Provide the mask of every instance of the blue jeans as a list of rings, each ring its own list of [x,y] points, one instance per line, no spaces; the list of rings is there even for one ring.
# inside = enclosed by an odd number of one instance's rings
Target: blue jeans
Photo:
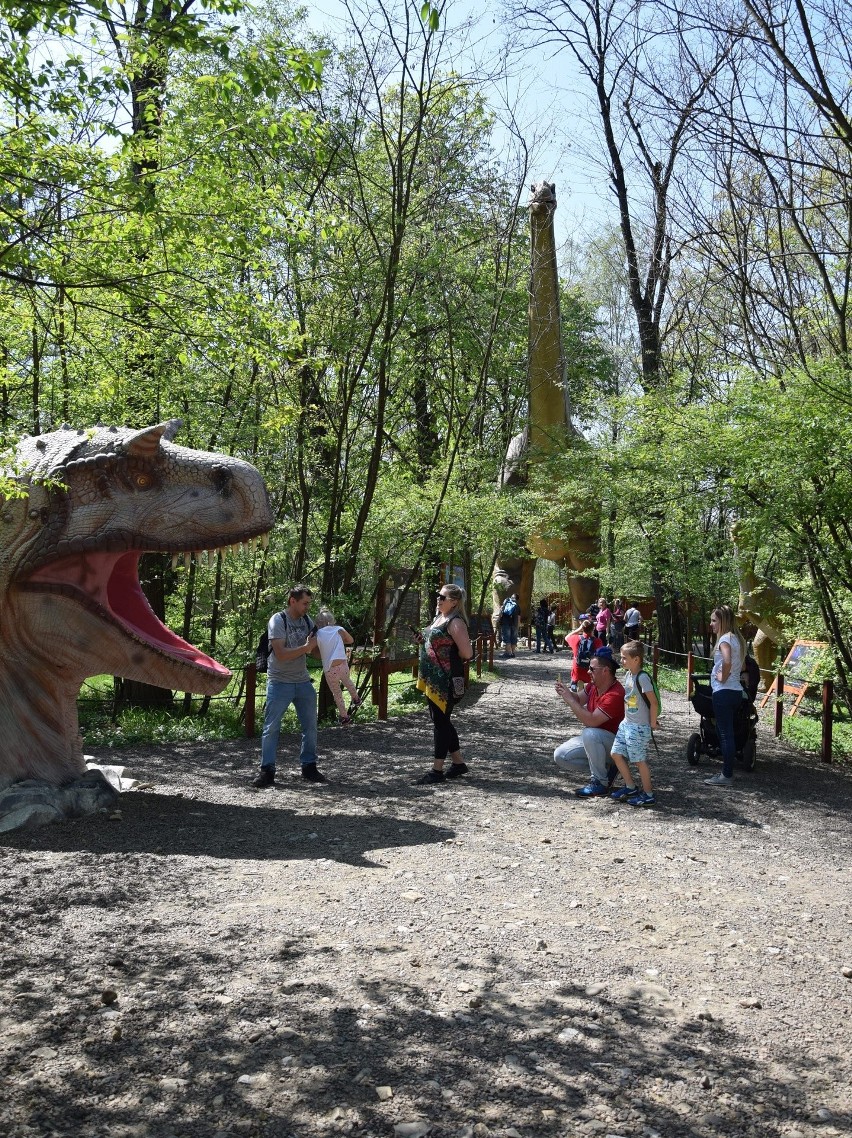
[[[743,702],[742,690],[721,689],[712,693],[713,713],[715,720],[720,749],[723,759],[723,773],[725,777],[733,777],[736,752],[736,746],[734,728],[735,714]]]
[[[602,729],[585,727],[580,736],[573,737],[555,749],[554,761],[563,771],[572,768],[588,769],[592,778],[605,786],[608,779],[608,772],[615,735]]]
[[[266,768],[276,768],[276,753],[282,718],[289,707],[293,703],[302,730],[300,760],[302,766],[317,762],[317,702],[316,693],[310,680],[299,682],[284,682],[268,680],[267,685],[265,712],[261,748],[261,767]]]

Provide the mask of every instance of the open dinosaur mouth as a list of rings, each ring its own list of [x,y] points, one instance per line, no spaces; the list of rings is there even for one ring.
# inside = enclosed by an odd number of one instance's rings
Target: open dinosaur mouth
[[[138,574],[140,550],[122,553],[84,553],[56,560],[36,570],[24,583],[25,589],[65,595],[78,601],[102,619],[120,627],[125,634],[172,659],[223,678],[231,675],[228,669],[173,632],[157,618],[142,590]]]

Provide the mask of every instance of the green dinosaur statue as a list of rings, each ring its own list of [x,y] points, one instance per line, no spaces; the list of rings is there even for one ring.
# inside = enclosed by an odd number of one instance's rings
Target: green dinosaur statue
[[[567,442],[583,443],[572,425],[565,376],[554,224],[556,204],[555,184],[544,181],[530,186],[529,211],[531,235],[531,267],[528,316],[528,350],[529,420],[527,429],[510,442],[501,479],[503,486],[523,485],[528,463],[565,447]],[[568,581],[575,610],[583,613],[598,595],[598,579],[584,575],[597,564],[599,535],[579,524],[557,539],[528,534],[525,545],[531,556],[499,557],[494,576],[494,618],[510,589],[516,589],[523,622],[530,618],[535,558],[548,558],[574,572]]]
[[[793,609],[791,596],[776,583],[768,579],[758,577],[754,571],[753,552],[750,548],[746,529],[741,523],[735,523],[732,527],[732,538],[736,547],[739,587],[738,618],[742,621],[748,621],[756,626],[758,630],[752,642],[754,655],[760,667],[765,689],[771,685],[775,676],[779,647],[786,638],[783,628],[783,618],[791,616]]]
[[[75,704],[82,682],[91,675],[112,674],[183,691],[214,695],[224,688],[232,675],[229,670],[175,634],[157,619],[140,588],[137,565],[144,551],[184,555],[246,543],[268,532],[273,520],[266,488],[256,468],[238,459],[176,446],[170,441],[181,424],[177,419],[139,431],[113,427],[79,431],[68,428],[20,441],[11,473],[26,494],[0,501],[0,790],[28,779],[59,788],[86,774]]]

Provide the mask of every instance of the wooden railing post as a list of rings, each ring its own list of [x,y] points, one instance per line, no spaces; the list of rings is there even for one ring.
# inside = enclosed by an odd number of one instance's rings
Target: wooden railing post
[[[381,666],[380,662],[380,658],[374,658],[372,662],[372,667],[370,679],[371,685],[371,701],[375,707],[379,707],[380,703],[380,670]]]
[[[245,682],[245,733],[247,738],[253,738],[255,734],[256,688],[257,671],[255,663],[250,663],[245,668],[244,674]]]
[[[775,737],[781,737],[783,728],[783,706],[784,684],[784,676],[779,672],[776,678],[776,697],[774,717],[774,733]]]
[[[653,645],[652,660],[652,678],[655,684],[657,682],[658,676],[659,654],[659,647],[656,643]]]
[[[489,669],[493,671],[494,663],[494,651],[496,640],[496,636],[492,635],[488,641],[489,648],[488,651],[488,657]]]
[[[833,706],[833,681],[825,680],[822,687],[822,731],[821,758],[823,763],[831,763],[832,759]]]
[[[384,651],[379,661],[379,697],[377,718],[380,720],[386,720],[388,716],[388,710],[389,662]]]
[[[475,654],[476,662],[476,671],[477,677],[481,677],[484,648],[484,639],[481,635],[477,637],[476,644],[476,650]]]
[[[689,651],[687,654],[687,697],[691,696],[692,679],[694,668],[694,661],[693,652]]]

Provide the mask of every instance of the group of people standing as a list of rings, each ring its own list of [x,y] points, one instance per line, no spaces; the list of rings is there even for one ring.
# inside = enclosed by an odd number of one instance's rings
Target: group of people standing
[[[585,669],[589,678],[580,691],[574,677],[568,686],[558,678],[555,691],[582,724],[582,731],[555,749],[554,760],[561,769],[579,768],[589,772],[589,781],[574,792],[580,798],[608,797],[635,806],[653,806],[656,802],[651,775],[649,749],[657,724],[660,707],[652,679],[643,669],[644,645],[638,640],[624,640],[618,655],[624,670],[624,683],[619,682],[612,648],[599,638]],[[744,700],[743,669],[746,656],[746,644],[736,625],[735,613],[729,605],[722,605],[713,610],[710,623],[715,642],[711,679],[713,714],[723,762],[723,771],[704,780],[708,786],[732,786],[736,753],[735,717]],[[588,638],[595,629],[588,617],[580,627]],[[642,786],[637,786],[631,767],[636,769]],[[620,775],[624,785],[614,786]],[[576,647],[574,667],[578,664]]]
[[[503,647],[502,659],[515,659],[520,625],[520,606],[514,589],[507,594],[499,610],[497,629],[499,640]],[[557,607],[549,605],[546,599],[542,597],[533,615],[533,623],[536,640],[536,653],[554,653],[556,649],[555,635],[557,616]]]
[[[323,606],[314,622],[309,615],[313,594],[309,587],[299,583],[289,589],[287,607],[270,618],[267,630],[269,651],[265,711],[261,743],[261,767],[251,786],[257,789],[273,788],[276,778],[276,758],[282,720],[290,705],[294,707],[301,730],[300,763],[302,778],[314,784],[328,781],[317,765],[317,697],[307,666],[308,655],[319,655],[343,725],[348,725],[362,700],[349,675],[345,649],[353,643],[352,636],[336,622],[332,612]],[[425,785],[462,777],[468,770],[462,758],[458,736],[451,719],[453,709],[464,688],[464,664],[473,657],[465,605],[465,591],[450,582],[439,590],[433,622],[416,637],[421,647],[417,687],[425,693],[433,730],[434,752],[433,768],[416,781]],[[348,689],[353,700],[347,710],[341,688]]]
[[[608,644],[617,653],[625,641],[639,639],[642,617],[637,607],[625,605],[620,597],[615,597],[611,607],[606,597],[601,597],[580,617],[580,625],[566,635],[565,644],[577,656],[572,637],[580,639],[591,636],[595,649]],[[503,648],[502,659],[515,658],[520,626],[520,607],[516,592],[513,588],[505,598],[499,610],[497,631]],[[549,604],[546,598],[541,598],[533,614],[533,624],[536,642],[535,653],[554,653],[557,649],[555,637],[558,611],[556,605]],[[589,682],[588,672],[585,666],[571,679],[575,682]]]
[[[580,684],[588,684],[591,680],[589,664],[593,656],[602,648],[609,647],[612,654],[620,651],[625,643],[639,640],[642,626],[641,614],[635,606],[625,608],[620,598],[616,597],[611,608],[606,598],[602,597],[580,619],[579,625],[565,636],[565,645],[572,650],[571,692],[576,692]]]
[[[611,625],[613,612],[604,602],[595,617],[588,615],[566,639],[574,654],[571,682],[556,681],[555,692],[582,725],[582,731],[555,749],[554,760],[561,769],[587,769],[590,780],[575,792],[579,798],[610,797],[638,808],[656,804],[648,754],[660,709],[653,681],[644,668],[644,646],[638,637],[625,639],[618,649],[624,682],[619,681],[613,645],[602,641]],[[276,753],[282,718],[292,703],[301,726],[301,776],[311,783],[327,781],[317,767],[317,717],[316,694],[307,669],[307,655],[319,652],[344,724],[361,701],[346,668],[345,648],[353,639],[324,608],[318,615],[319,629],[308,614],[313,594],[306,585],[292,586],[286,609],[273,615],[268,624],[269,660],[260,772],[252,784],[258,789],[275,785]],[[433,621],[417,637],[420,647],[417,688],[425,694],[433,731],[433,766],[416,782],[423,785],[439,784],[468,774],[451,714],[464,689],[463,665],[473,657],[463,588],[449,582],[439,589]],[[736,752],[734,717],[742,695],[740,673],[746,651],[731,608],[724,604],[713,611],[710,624],[716,638],[712,675],[713,707],[723,760],[723,771],[704,782],[717,786],[731,786]],[[340,693],[341,685],[349,688],[354,701],[347,712]],[[588,659],[584,658],[588,639],[593,644]],[[597,623],[602,612],[609,610],[601,628]]]

